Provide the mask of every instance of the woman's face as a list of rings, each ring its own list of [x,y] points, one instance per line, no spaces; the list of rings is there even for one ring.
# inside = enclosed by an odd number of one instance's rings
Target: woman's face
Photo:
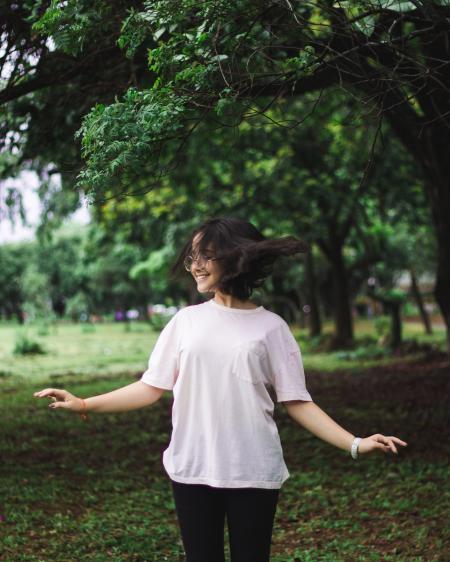
[[[198,255],[197,245],[200,239],[200,235],[198,234],[193,238],[192,253],[192,257],[197,258],[192,264],[191,269],[191,273],[197,284],[197,290],[202,293],[205,292],[214,292],[216,286],[220,279],[222,272],[222,268],[219,261],[211,260],[206,260],[207,256],[213,257],[213,253],[209,248],[205,255],[206,256]]]

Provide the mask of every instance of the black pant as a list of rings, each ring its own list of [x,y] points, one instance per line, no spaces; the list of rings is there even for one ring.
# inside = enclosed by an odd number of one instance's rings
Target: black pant
[[[174,500],[187,562],[224,562],[224,524],[226,515],[230,544],[231,562],[269,562],[271,541],[273,525],[279,493],[279,489],[243,488],[217,488],[205,485],[183,484],[171,480]]]

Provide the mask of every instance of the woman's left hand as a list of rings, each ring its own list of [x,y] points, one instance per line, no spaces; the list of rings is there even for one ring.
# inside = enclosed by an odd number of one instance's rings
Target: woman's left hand
[[[374,434],[374,435],[361,439],[358,449],[358,454],[362,454],[369,453],[373,451],[379,450],[386,453],[391,452],[398,454],[398,451],[396,445],[407,446],[407,443],[398,438],[394,436],[385,436],[381,434]]]

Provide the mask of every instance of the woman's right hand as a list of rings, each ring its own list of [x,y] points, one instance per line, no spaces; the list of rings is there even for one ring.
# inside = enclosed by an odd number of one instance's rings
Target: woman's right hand
[[[47,388],[40,391],[34,393],[33,396],[37,398],[41,398],[50,397],[53,401],[49,406],[49,408],[64,408],[70,410],[74,412],[79,412],[83,411],[84,407],[82,399],[77,397],[66,390],[60,389]]]

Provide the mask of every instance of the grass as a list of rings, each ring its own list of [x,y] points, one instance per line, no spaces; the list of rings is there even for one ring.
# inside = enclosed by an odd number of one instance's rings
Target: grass
[[[0,417],[1,421],[0,510],[0,560],[7,562],[74,562],[80,559],[89,561],[182,562],[183,554],[169,483],[160,458],[170,438],[171,394],[167,393],[151,408],[120,414],[91,415],[88,422],[61,410],[50,411],[45,403],[31,397],[33,392],[49,382],[63,385],[79,396],[97,395],[132,382],[143,369],[157,335],[144,326],[125,332],[122,325],[105,325],[86,335],[78,326],[62,326],[40,339],[51,352],[48,356],[12,359],[16,327],[1,328],[1,366],[12,374],[1,378]],[[295,424],[279,404],[275,414],[290,476],[281,491],[273,535],[272,562],[334,562],[373,561],[426,562],[448,560],[445,525],[448,503],[448,452],[443,434],[447,424],[448,373],[450,364],[447,360],[415,360],[362,369],[351,361],[351,369],[339,369],[339,376],[327,369],[309,371],[307,384],[315,401],[339,423],[352,432],[363,436],[378,432],[401,437],[410,444],[397,457],[378,455],[363,457],[355,463],[347,453],[324,443]],[[305,353],[306,371],[312,358]]]
[[[147,324],[134,324],[128,329],[121,323],[97,324],[88,329],[81,324],[61,324],[53,325],[46,336],[39,335],[39,327],[23,327],[11,324],[0,326],[0,380],[9,385],[21,384],[25,381],[41,384],[46,381],[52,381],[56,384],[64,380],[89,380],[93,373],[97,376],[107,376],[123,374],[125,372],[134,373],[145,370],[148,357],[158,336]],[[14,356],[13,351],[16,340],[26,333],[29,338],[39,342],[48,353],[44,355]]]
[[[105,377],[127,373],[134,374],[145,370],[148,358],[158,335],[148,324],[132,324],[128,327],[119,323],[105,323],[88,327],[77,324],[56,324],[50,327],[46,336],[42,335],[39,326],[22,327],[15,324],[0,324],[0,379],[3,385],[13,386],[28,381],[40,384],[50,380],[54,383],[89,380],[93,374]],[[349,369],[391,364],[405,359],[388,358],[368,359],[340,359],[339,352],[329,353],[317,353],[310,349],[306,330],[293,329],[294,333],[299,341],[306,370],[333,371],[337,369]],[[406,323],[404,328],[405,338],[414,338],[423,343],[434,343],[443,350],[445,343],[445,333],[443,328],[435,329],[431,336],[424,335],[422,325]],[[44,355],[14,356],[13,351],[17,340],[25,334],[31,339],[38,342],[48,352]],[[375,336],[372,321],[358,321],[355,327],[356,341]],[[324,333],[331,333],[331,324],[325,324]]]

